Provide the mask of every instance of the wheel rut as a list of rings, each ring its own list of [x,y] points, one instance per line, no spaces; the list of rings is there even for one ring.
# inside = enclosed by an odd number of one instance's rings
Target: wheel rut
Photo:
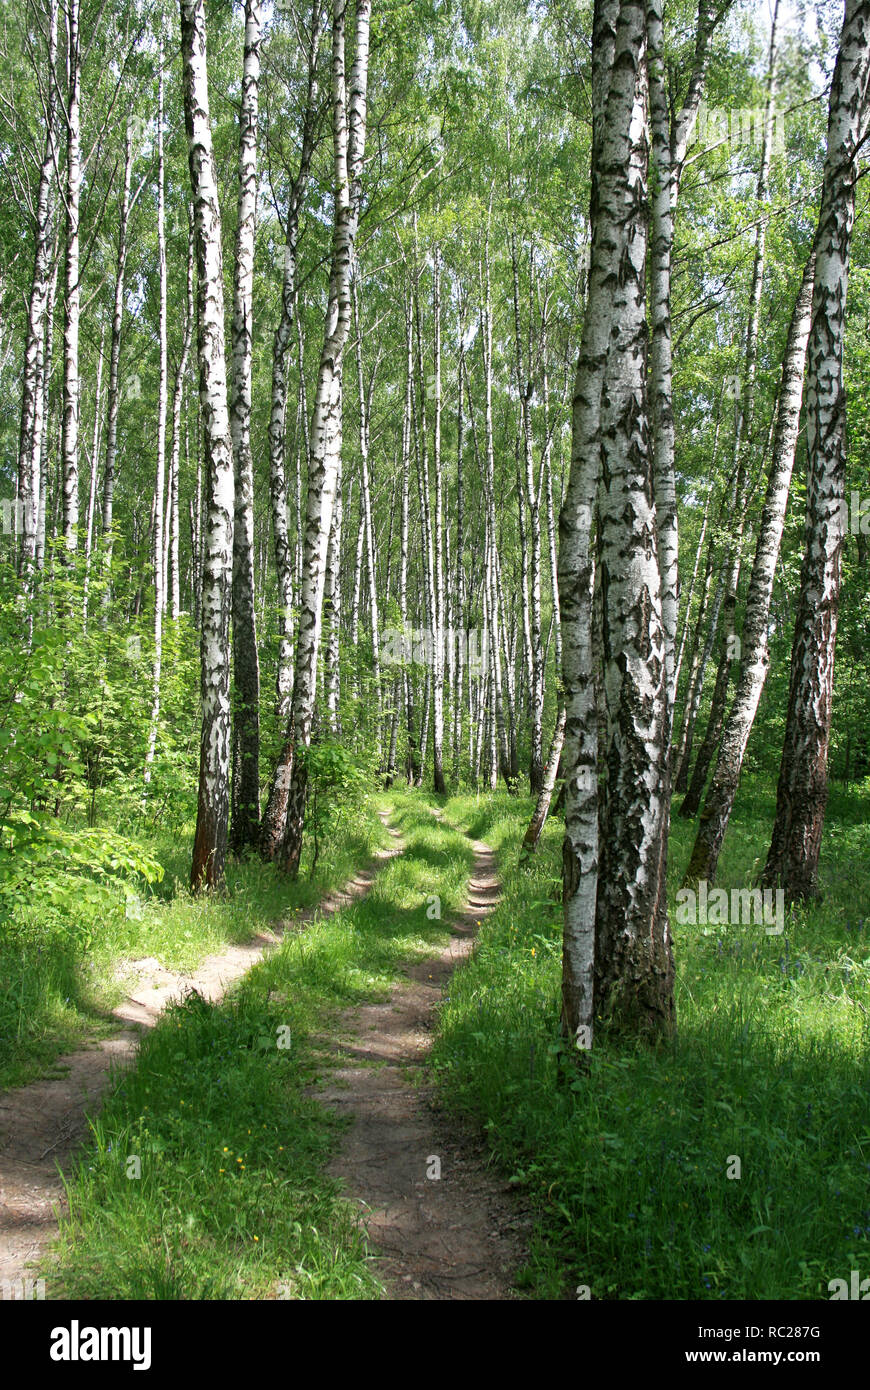
[[[524,1257],[529,1221],[484,1160],[481,1145],[432,1109],[433,1089],[426,1068],[437,1007],[452,974],[472,952],[478,924],[499,902],[500,889],[494,852],[485,843],[473,840],[474,862],[464,911],[453,920],[451,940],[438,954],[404,968],[405,979],[386,1001],[344,1011],[338,1023],[343,1040],[335,1046],[341,1059],[315,1094],[353,1122],[328,1170],[345,1184],[346,1195],[358,1208],[388,1300],[503,1300],[512,1298],[511,1277]]]

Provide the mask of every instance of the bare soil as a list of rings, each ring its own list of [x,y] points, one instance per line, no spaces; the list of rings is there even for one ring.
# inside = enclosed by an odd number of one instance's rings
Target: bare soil
[[[492,850],[482,842],[472,841],[475,859],[465,911],[453,923],[451,940],[439,954],[405,969],[406,982],[397,986],[388,1001],[347,1010],[340,1017],[339,1062],[314,1093],[354,1121],[329,1171],[344,1181],[347,1196],[358,1206],[379,1276],[390,1300],[504,1300],[513,1298],[512,1276],[524,1258],[530,1220],[519,1212],[512,1195],[485,1164],[480,1146],[432,1107],[433,1085],[425,1072],[436,1009],[453,972],[472,952],[477,925],[498,902],[500,889]]]

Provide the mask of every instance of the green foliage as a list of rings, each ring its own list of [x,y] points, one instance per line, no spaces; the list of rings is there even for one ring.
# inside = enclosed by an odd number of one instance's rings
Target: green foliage
[[[120,899],[137,902],[137,884],[140,879],[149,884],[159,881],[164,874],[161,865],[137,845],[121,836],[104,829],[67,830],[39,820],[26,812],[17,812],[0,822],[0,913],[37,902],[62,910],[71,910],[83,903],[98,908],[114,907]]]
[[[307,775],[308,799],[306,810],[306,830],[312,836],[313,849],[310,870],[312,876],[317,864],[323,840],[330,830],[335,830],[360,803],[366,788],[371,785],[371,758],[363,760],[349,752],[343,744],[333,739],[320,739],[305,748],[304,761]]]

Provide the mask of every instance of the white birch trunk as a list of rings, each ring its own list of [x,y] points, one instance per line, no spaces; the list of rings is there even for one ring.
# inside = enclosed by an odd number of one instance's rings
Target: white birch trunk
[[[239,140],[237,223],[235,248],[230,421],[234,457],[235,501],[233,579],[234,765],[230,846],[237,855],[256,844],[259,834],[259,713],[260,683],[256,628],[254,582],[254,486],[251,435],[254,252],[257,199],[257,139],[262,18],[260,0],[245,0],[245,29]]]
[[[198,809],[191,878],[193,890],[216,887],[223,881],[228,834],[230,739],[230,671],[229,628],[232,582],[234,499],[234,475],[227,400],[221,234],[216,168],[210,127],[206,48],[205,0],[180,0],[185,119],[195,216],[198,275],[198,346],[201,413],[207,486],[206,523],[200,533],[203,537],[201,608],[201,688],[202,720]]]
[[[66,96],[67,156],[65,204],[66,216],[66,244],[65,267],[63,424],[62,443],[63,533],[66,550],[74,553],[78,544],[79,498],[79,340],[81,292],[80,271],[81,120],[80,0],[66,0],[67,52],[67,92]]]
[[[310,442],[304,566],[300,596],[300,619],[290,723],[281,765],[289,770],[285,823],[277,806],[269,824],[283,830],[279,863],[292,876],[296,876],[301,856],[307,782],[304,758],[298,755],[310,742],[316,687],[327,551],[340,466],[342,437],[341,398],[343,355],[351,319],[351,274],[360,207],[362,166],[365,145],[371,0],[356,0],[356,49],[348,78],[345,67],[346,0],[335,0],[333,15],[333,82],[334,222],[330,283],[324,339],[313,412]]]
[[[827,146],[819,220],[815,243],[816,266],[811,328],[807,354],[806,431],[808,469],[805,547],[792,653],[789,701],[772,840],[763,877],[766,884],[782,886],[789,900],[813,898],[818,892],[818,863],[827,794],[827,764],[845,515],[845,461],[844,438],[846,411],[843,360],[850,249],[854,220],[858,149],[864,136],[870,75],[870,6],[866,0],[847,0],[830,97]]]
[[[42,455],[46,322],[52,279],[53,240],[53,192],[57,154],[57,61],[59,0],[49,0],[47,56],[47,99],[45,105],[46,134],[36,200],[34,264],[25,337],[20,438],[18,464],[18,496],[22,506],[22,547],[20,560],[21,574],[28,578],[37,561],[40,498],[44,463]]]

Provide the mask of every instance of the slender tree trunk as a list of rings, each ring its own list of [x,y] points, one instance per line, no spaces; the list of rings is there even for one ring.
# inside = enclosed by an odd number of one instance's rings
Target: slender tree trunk
[[[99,467],[99,455],[101,439],[102,399],[102,383],[105,337],[105,325],[101,329],[95,389],[92,446],[90,461],[90,476],[85,543],[86,564],[83,591],[83,622],[86,631],[88,616],[88,599],[90,583],[91,561],[94,539],[94,527],[97,498],[97,483]]]
[[[400,546],[399,599],[400,620],[403,637],[407,633],[408,617],[407,587],[409,551],[409,501],[410,461],[413,396],[413,340],[410,302],[406,302],[405,318],[406,337],[405,352],[405,395],[403,411]],[[414,785],[420,773],[419,755],[416,735],[413,679],[410,667],[405,663],[402,676],[405,720],[408,751],[407,764],[407,778],[409,785]]]
[[[356,0],[356,47],[348,81],[345,75],[346,0],[335,0],[333,15],[333,117],[335,188],[334,231],[326,326],[312,420],[304,562],[300,601],[300,620],[291,715],[280,764],[289,771],[285,821],[278,806],[270,810],[265,839],[267,854],[278,848],[276,831],[283,831],[278,859],[282,868],[295,877],[300,862],[307,790],[307,771],[303,751],[309,746],[317,681],[317,658],[321,627],[327,550],[340,465],[342,440],[341,393],[343,354],[351,319],[351,275],[361,196],[361,176],[365,144],[370,13],[372,0]]]
[[[67,88],[66,111],[67,132],[65,293],[64,310],[64,373],[62,459],[63,481],[63,532],[66,549],[71,552],[77,549],[79,512],[79,329],[81,292],[80,263],[81,132],[81,112],[80,0],[65,0],[67,32]]]
[[[180,471],[181,421],[185,384],[188,366],[194,318],[194,225],[191,213],[188,244],[187,299],[181,354],[175,378],[172,413],[172,436],[168,506],[167,585],[170,597],[170,613],[173,621],[178,621],[181,609],[180,586]]]
[[[541,542],[538,491],[535,483],[532,436],[531,405],[534,387],[531,375],[531,361],[524,365],[519,298],[519,275],[515,236],[512,232],[510,240],[511,248],[517,384],[519,392],[523,466],[519,480],[518,499],[521,523],[521,548],[524,571],[528,570],[528,590],[523,582],[524,621],[528,628],[530,658],[528,662],[531,732],[530,771],[530,792],[538,796],[544,787],[542,727],[544,690],[541,603]],[[529,533],[527,541],[525,532],[525,505],[529,511]]]
[[[259,714],[260,682],[256,628],[254,582],[254,488],[251,437],[253,276],[257,194],[257,133],[262,22],[260,0],[245,0],[245,32],[239,136],[237,223],[235,250],[230,421],[234,461],[235,499],[233,573],[233,661],[234,695],[233,722],[234,762],[238,775],[233,779],[230,847],[237,856],[257,843],[259,835]]]
[[[380,650],[380,622],[378,602],[374,531],[369,466],[369,443],[371,402],[378,362],[376,358],[366,391],[363,374],[362,355],[362,335],[356,276],[353,282],[353,311],[357,334],[357,368],[360,409],[360,480],[362,515],[360,538],[364,540],[366,563],[369,585],[369,603],[372,632],[372,674],[375,703],[375,739],[379,761],[382,753],[381,742],[382,700]]]
[[[718,859],[737,789],[745,752],[769,667],[768,630],[771,599],[797,443],[807,345],[810,328],[815,257],[811,256],[806,266],[789,329],[784,358],[772,460],[747,597],[742,639],[740,678],[730,714],[726,722],[717,763],[702,814],[685,881],[714,880]]]
[[[714,488],[711,482],[707,495],[702,520],[702,524],[697,546],[691,579],[688,591],[681,638],[678,647],[675,663],[673,690],[677,691],[690,625],[690,618],[700,565],[701,556],[704,549]],[[705,573],[705,598],[709,581],[709,569]]]
[[[523,840],[520,853],[521,858],[536,852],[547,818],[557,777],[564,741],[567,713],[564,704],[559,710],[541,788],[533,814]]]
[[[167,411],[168,405],[168,355],[167,265],[165,219],[164,96],[163,50],[161,41],[158,53],[158,68],[159,72],[157,129],[158,191],[158,214],[157,219],[160,305],[159,316],[159,365],[157,443],[153,545],[155,598],[154,635],[154,654],[151,715],[144,773],[145,787],[149,785],[155,755],[161,704],[163,617],[165,609],[164,526],[164,507]]]
[[[326,636],[324,656],[324,685],[327,725],[332,736],[336,738],[341,735],[340,701],[340,637],[341,615],[341,555],[343,512],[340,471],[338,480],[327,556],[324,598]]]
[[[132,116],[129,116],[126,129],[124,169],[120,210],[114,298],[111,333],[107,398],[107,417],[103,488],[102,528],[107,579],[110,574],[113,545],[113,512],[120,389],[119,370],[125,287],[128,224],[131,204],[131,184],[133,152]]]
[[[726,583],[723,606],[724,626],[718,669],[705,736],[694,767],[687,794],[679,809],[680,817],[691,819],[697,814],[711,763],[718,747],[725,714],[732,666],[740,647],[736,631],[737,596],[743,556],[743,541],[749,506],[748,469],[754,429],[757,364],[762,292],[765,267],[767,222],[762,216],[756,227],[745,346],[742,399],[736,422],[733,459],[734,525],[725,562]],[[776,86],[778,0],[775,2],[770,35],[762,148],[756,191],[757,202],[762,208],[767,202],[771,153],[773,108]]]
[[[36,566],[38,571],[43,571],[45,564],[49,477],[51,466],[50,432],[51,378],[52,374],[54,337],[54,316],[57,282],[59,271],[59,262],[56,243],[52,257],[53,265],[46,315],[44,359],[40,387],[43,396],[40,459],[40,485],[36,548]]]
[[[297,314],[298,245],[302,205],[308,181],[319,121],[319,93],[317,75],[320,5],[312,6],[312,26],[309,36],[307,90],[302,119],[300,160],[297,174],[291,186],[287,212],[280,320],[274,336],[271,399],[268,431],[271,511],[280,604],[279,623],[279,648],[276,681],[277,713],[283,720],[289,716],[293,682],[293,629],[294,565],[290,553],[287,522],[286,435],[287,367],[290,341]],[[300,391],[304,391],[304,368],[299,338]],[[302,400],[303,421],[306,406]]]
[[[230,740],[230,671],[229,628],[232,582],[234,501],[233,459],[227,399],[220,208],[210,124],[206,52],[205,0],[180,0],[184,101],[191,183],[195,212],[198,277],[198,345],[201,409],[207,489],[207,514],[202,571],[201,703],[202,717],[198,809],[191,877],[193,890],[216,887],[223,881],[228,835]]]
[[[560,774],[567,719],[564,698],[562,674],[563,653],[559,604],[558,577],[549,450],[546,450],[543,462],[546,473],[548,535],[553,595],[553,627],[558,696],[558,711],[556,723],[544,772],[543,783],[535,808],[524,838],[522,853],[535,853],[548,815],[555,783]]]
[[[43,383],[45,368],[46,316],[51,292],[53,249],[53,192],[57,151],[57,65],[59,0],[49,0],[48,20],[46,130],[36,201],[34,264],[25,338],[20,437],[18,464],[18,497],[22,505],[22,547],[20,557],[20,573],[28,579],[37,560],[40,500],[43,471],[48,465],[42,454],[44,400]]]
[[[433,691],[433,786],[436,794],[446,795],[447,791],[443,768],[445,661],[444,642],[445,608],[442,434],[441,342],[442,338],[441,309],[441,260],[440,249],[436,243],[433,254],[433,304],[434,360],[433,398],[434,414],[433,457],[435,500],[433,531],[434,551],[434,612],[432,685]]]
[[[695,645],[692,658],[685,700],[685,709],[682,730],[673,762],[674,770],[674,790],[683,793],[687,791],[688,773],[691,761],[694,732],[707,668],[715,642],[726,581],[726,572],[723,562],[717,581],[713,605],[702,650],[699,645],[703,627],[710,582],[712,578],[715,549],[714,539],[712,535],[709,542],[708,565],[704,602],[697,619],[694,641]]]
[[[499,755],[499,763],[506,785],[511,789],[511,770],[507,731],[505,720],[501,664],[502,643],[499,625],[496,578],[496,553],[497,535],[495,501],[495,467],[492,393],[493,371],[493,340],[489,251],[489,224],[488,220],[481,268],[482,290],[482,337],[485,383],[485,469],[482,474],[486,503],[487,525],[486,595],[488,608],[489,656],[494,723]]]
[[[464,322],[461,326],[458,374],[456,518],[455,593],[454,612],[458,639],[456,661],[454,669],[453,712],[453,782],[458,787],[460,783],[463,735],[465,660],[468,627],[465,603],[465,569],[464,565],[465,515],[463,380],[463,367],[464,349],[462,341]]]
[[[845,390],[843,378],[843,353],[850,250],[855,211],[857,155],[866,117],[870,52],[870,4],[865,0],[847,0],[829,107],[827,151],[816,242],[816,268],[808,360],[806,427],[808,471],[805,546],[792,655],[788,712],[777,794],[777,807],[771,844],[763,876],[766,885],[781,885],[789,901],[811,898],[818,893],[818,863],[827,795],[827,764],[845,513]]]
[[[650,307],[651,327],[650,382],[652,438],[658,548],[662,588],[662,618],[664,626],[667,693],[666,738],[670,739],[676,690],[675,648],[678,614],[678,562],[679,554],[672,398],[671,280],[676,208],[688,141],[702,96],[713,30],[721,17],[711,0],[699,0],[694,58],[685,99],[672,116],[673,98],[666,85],[662,0],[648,0],[649,100],[654,185],[651,201],[650,262]]]

